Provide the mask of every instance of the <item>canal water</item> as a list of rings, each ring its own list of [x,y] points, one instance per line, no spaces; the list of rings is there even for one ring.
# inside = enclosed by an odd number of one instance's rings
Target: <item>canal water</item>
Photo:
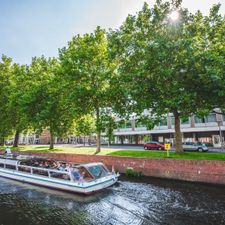
[[[115,225],[199,225],[221,225],[225,224],[225,188],[207,185],[173,181],[147,178],[142,179],[137,182],[123,178],[114,186],[108,190],[88,197],[64,193],[17,182],[2,178],[0,178],[0,225],[34,225],[38,224],[43,225]]]

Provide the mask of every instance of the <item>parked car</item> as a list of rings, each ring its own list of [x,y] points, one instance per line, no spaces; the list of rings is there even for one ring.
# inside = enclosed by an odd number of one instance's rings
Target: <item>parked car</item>
[[[159,143],[160,142],[152,141],[150,142],[148,142],[144,144],[144,149],[148,150],[149,149],[150,149],[164,150],[164,145]]]
[[[206,152],[208,151],[208,147],[203,143],[197,142],[199,143],[191,142],[186,142],[182,144],[184,152],[185,151],[195,151],[202,152]]]

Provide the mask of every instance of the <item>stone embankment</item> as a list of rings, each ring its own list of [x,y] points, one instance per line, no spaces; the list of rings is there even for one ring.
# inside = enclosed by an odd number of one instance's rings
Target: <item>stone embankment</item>
[[[42,156],[50,158],[61,161],[67,161],[76,163],[99,162],[103,162],[109,169],[114,165],[115,170],[121,172],[119,173],[124,173],[128,167],[132,167],[136,171],[140,171],[146,176],[162,178],[182,180],[188,181],[209,183],[216,184],[221,184],[225,185],[225,161],[209,160],[190,160],[172,159],[138,158],[128,157],[110,156],[88,155],[73,154],[51,153],[24,152],[17,152],[17,154],[33,155],[38,156]]]

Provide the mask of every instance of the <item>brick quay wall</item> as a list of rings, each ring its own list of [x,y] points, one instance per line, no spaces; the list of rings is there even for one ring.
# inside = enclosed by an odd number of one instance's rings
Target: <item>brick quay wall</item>
[[[74,154],[52,153],[23,152],[15,152],[13,153],[26,155],[41,156],[46,157],[60,161],[66,161],[76,163],[103,162],[111,171],[111,167],[114,166],[115,170],[121,172],[119,173],[124,173],[128,167],[132,167],[136,171],[141,171],[145,176],[163,178],[181,180],[187,181],[208,183],[217,184],[221,184],[225,185],[225,161],[209,160],[190,160],[172,159],[140,158],[113,156],[88,155]]]

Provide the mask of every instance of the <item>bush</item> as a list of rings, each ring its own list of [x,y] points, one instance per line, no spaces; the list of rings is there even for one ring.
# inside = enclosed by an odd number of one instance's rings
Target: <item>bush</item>
[[[140,170],[140,172],[136,171],[131,167],[128,167],[125,172],[125,175],[129,177],[139,177],[143,176],[143,174]]]

